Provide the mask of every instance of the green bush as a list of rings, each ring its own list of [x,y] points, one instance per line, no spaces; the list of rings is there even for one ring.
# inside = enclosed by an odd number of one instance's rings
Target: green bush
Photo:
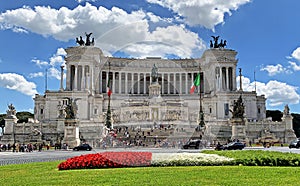
[[[234,159],[231,163],[234,165],[256,166],[299,166],[300,158],[300,154],[290,153],[275,152],[273,151],[252,150],[232,151],[218,151],[204,150],[206,151],[202,151],[202,153],[212,154],[216,154],[222,156],[228,157],[230,158],[234,158]]]

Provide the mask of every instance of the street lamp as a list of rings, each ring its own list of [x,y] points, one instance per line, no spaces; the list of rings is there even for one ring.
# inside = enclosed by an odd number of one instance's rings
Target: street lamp
[[[107,89],[108,101],[108,105],[106,117],[106,124],[105,124],[108,129],[111,129],[112,124],[111,121],[111,114],[110,103],[111,97],[110,82],[110,62],[108,62],[109,66],[108,78]]]
[[[201,141],[202,138],[202,131],[205,126],[204,119],[204,114],[202,106],[202,99],[201,88],[201,84],[200,82],[199,91],[199,106],[200,104],[199,113],[199,127],[200,135],[199,137]],[[199,67],[199,72],[200,78],[201,80],[201,67]]]

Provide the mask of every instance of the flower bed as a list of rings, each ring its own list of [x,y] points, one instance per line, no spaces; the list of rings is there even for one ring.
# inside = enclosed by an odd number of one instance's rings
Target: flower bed
[[[198,153],[161,153],[141,152],[106,152],[102,153],[92,154],[78,156],[71,158],[67,159],[66,161],[59,164],[58,167],[59,170],[78,169],[87,169],[104,168],[127,167],[134,167],[157,166],[184,166],[207,165],[224,165],[229,164],[234,159],[224,157],[217,155],[213,155]]]
[[[217,166],[222,165],[228,165],[235,159],[221,156],[214,154],[193,153],[153,153],[152,156],[152,160],[151,165],[154,166],[198,166],[203,165],[201,166],[213,165]]]
[[[105,153],[90,154],[78,156],[71,158],[67,159],[66,161],[59,164],[58,167],[59,170],[78,169],[85,169],[104,168],[125,167],[145,166],[149,166],[151,165],[152,153],[150,152],[103,152]]]

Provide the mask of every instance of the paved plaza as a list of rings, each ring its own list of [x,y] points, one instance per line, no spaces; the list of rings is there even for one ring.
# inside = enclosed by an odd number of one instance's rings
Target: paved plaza
[[[61,150],[44,150],[40,152],[39,151],[27,152],[14,152],[8,151],[4,152],[0,152],[0,165],[17,164],[29,163],[34,162],[44,162],[60,160],[65,160],[72,157],[77,156],[84,154],[88,154],[109,151],[145,151],[155,153],[182,153],[186,152],[191,153],[198,153],[205,149],[189,149],[189,150],[174,148],[108,148],[106,149],[95,149],[91,151],[83,151]],[[274,151],[294,153],[300,153],[300,149],[290,149],[287,147],[272,147],[268,148],[256,147],[246,147],[245,150],[263,150]],[[211,147],[204,150],[213,150]]]

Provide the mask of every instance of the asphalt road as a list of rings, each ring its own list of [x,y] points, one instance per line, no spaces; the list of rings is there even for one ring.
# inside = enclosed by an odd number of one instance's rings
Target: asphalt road
[[[0,165],[16,164],[20,164],[34,162],[43,162],[59,160],[65,160],[72,157],[77,156],[84,154],[89,154],[102,152],[109,151],[144,151],[156,153],[169,153],[167,152],[178,153],[186,152],[193,153],[197,153],[204,149],[192,149],[186,150],[174,148],[119,148],[109,148],[105,150],[103,149],[97,149],[90,151],[83,151],[61,150],[45,150],[40,152],[36,151],[32,152],[9,152],[8,151],[4,152],[0,152]],[[251,150],[256,150],[275,151],[293,153],[300,153],[300,149],[290,149],[287,147],[272,147],[268,148],[256,147],[247,147],[244,149]],[[212,150],[214,149],[209,149]]]

